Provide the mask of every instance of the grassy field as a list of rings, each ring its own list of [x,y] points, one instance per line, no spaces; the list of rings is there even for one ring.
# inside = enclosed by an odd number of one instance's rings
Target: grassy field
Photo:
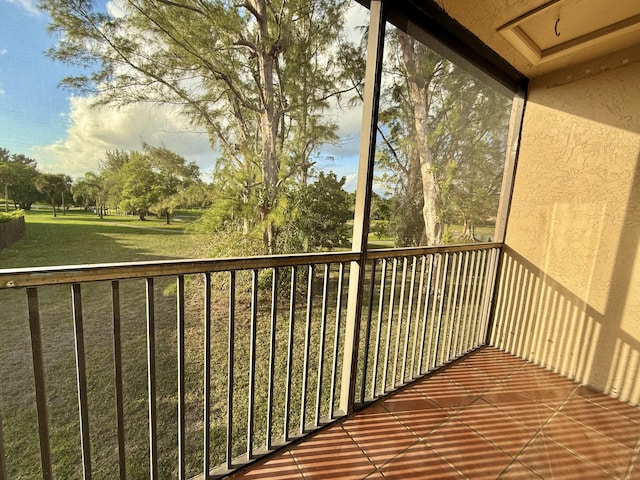
[[[0,253],[0,268],[155,260],[202,256],[203,237],[185,231],[185,222],[175,222],[170,225],[154,218],[141,222],[136,217],[108,216],[102,220],[90,213],[72,210],[55,218],[49,210],[26,212],[27,237]],[[0,413],[3,419],[10,478],[33,478],[39,476],[38,443],[25,295],[23,290],[2,290],[0,294],[2,336],[0,340]],[[39,294],[54,473],[59,478],[79,478],[80,459],[70,288],[66,286],[39,288]],[[112,478],[117,471],[113,462],[116,445],[113,424],[115,412],[113,398],[114,383],[112,350],[110,285],[107,281],[82,285],[90,401],[94,466],[98,478]],[[126,281],[121,284],[124,370],[129,399],[127,403],[128,469],[133,479],[147,472],[145,391],[146,387],[144,281]],[[162,294],[171,284],[170,279],[158,279],[156,283],[158,358],[158,369],[160,399],[174,396],[175,352],[175,298]],[[159,406],[159,418],[164,419],[175,414],[168,404]]]
[[[163,219],[150,218],[144,222],[133,216],[105,216],[102,220],[92,213],[79,210],[71,210],[65,215],[53,216],[50,210],[25,211],[27,234],[25,238],[4,251],[0,251],[0,268],[10,268],[35,266],[138,261],[191,257],[199,253],[204,254],[198,247],[200,236],[185,232],[186,222],[176,221],[167,226]]]
[[[205,256],[208,238],[189,233],[182,222],[166,226],[161,219],[142,222],[132,217],[112,216],[103,220],[84,212],[72,212],[54,218],[50,212],[27,212],[27,237],[0,253],[1,268],[168,259]],[[24,290],[0,290],[0,326],[0,406],[10,478],[35,478],[40,473],[30,339]],[[70,287],[65,285],[38,288],[53,467],[55,478],[80,478],[81,461]],[[111,479],[118,475],[115,414],[110,282],[95,282],[82,285],[93,474],[95,478]],[[148,448],[145,284],[143,280],[120,281],[127,466],[128,478],[148,478]],[[177,464],[176,434],[176,306],[174,278],[155,278],[155,310],[159,462],[163,478],[174,478]],[[186,325],[187,415],[187,474],[196,475],[202,462],[203,429],[202,358],[202,277],[187,277]],[[212,386],[212,466],[224,461],[226,408],[228,313],[228,275],[213,275]],[[246,448],[246,435],[250,321],[248,272],[239,273],[236,303],[233,455],[241,455]],[[321,307],[315,304],[308,325],[306,321],[306,283],[302,272],[294,332],[295,351],[293,359],[292,410],[300,412],[306,328],[311,334],[307,396],[315,398],[321,329]],[[270,287],[262,286],[256,326],[256,416],[255,439],[258,449],[266,437],[265,427],[269,349]],[[280,302],[274,368],[277,376],[273,434],[283,429],[283,395],[286,383],[288,316],[286,298]],[[331,377],[335,308],[335,291],[327,311],[324,383]],[[290,433],[299,430],[300,413],[291,415]],[[328,413],[328,388],[322,390],[322,414]],[[315,404],[310,401],[306,409],[307,420],[313,419]],[[314,292],[322,291],[321,272],[317,272]],[[335,272],[330,283],[335,288]],[[260,281],[268,286],[268,278]]]

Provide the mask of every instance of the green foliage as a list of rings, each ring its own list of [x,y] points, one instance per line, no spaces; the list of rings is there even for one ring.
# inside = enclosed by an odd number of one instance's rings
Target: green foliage
[[[68,175],[62,174],[58,174],[42,173],[35,179],[35,183],[38,190],[46,196],[51,204],[53,212],[53,217],[57,216],[56,206],[62,205],[62,212],[66,214],[65,205],[65,200],[71,192],[72,179]]]
[[[86,208],[93,205],[97,207],[101,216],[104,208],[108,206],[116,207],[128,213],[135,213],[143,221],[149,213],[155,213],[159,216],[164,216],[167,224],[175,209],[202,205],[207,199],[207,192],[200,179],[198,166],[164,147],[154,147],[143,143],[143,152],[108,151],[98,174],[91,172],[86,173],[84,178],[79,180],[74,187],[74,198]],[[190,201],[197,197],[195,205]],[[187,189],[191,189],[191,193],[186,195]]]
[[[324,250],[338,248],[348,245],[350,234],[348,222],[353,218],[353,206],[351,195],[343,189],[346,180],[345,176],[338,180],[333,171],[326,174],[321,171],[315,181],[307,185],[303,185],[292,191],[285,213],[287,221],[283,224],[283,230],[288,237],[299,237],[305,251]]]
[[[9,199],[13,202],[15,208],[21,208],[28,211],[34,203],[42,198],[36,187],[36,179],[40,173],[37,169],[37,165],[35,160],[20,154],[12,154],[6,149],[0,147],[0,193],[3,197],[6,192],[6,197],[7,204]]]
[[[133,152],[130,157],[129,161],[123,166],[120,173],[124,181],[122,185],[121,196],[119,204],[120,208],[126,212],[138,214],[140,220],[144,220],[152,206],[160,199],[161,191],[161,179],[159,174],[153,171],[150,158],[138,152]]]
[[[384,173],[381,178],[393,193],[391,228],[398,246],[428,244],[453,241],[442,236],[447,224],[456,223],[464,224],[468,233],[458,240],[473,241],[473,226],[480,224],[496,214],[504,158],[509,108],[509,99],[431,50],[425,45],[397,30],[393,30],[387,37],[390,55],[387,86],[384,90],[380,116],[381,121],[379,151],[377,158],[379,169]]]
[[[7,222],[24,216],[24,211],[22,210],[15,210],[7,213],[5,212],[0,212],[0,223]]]

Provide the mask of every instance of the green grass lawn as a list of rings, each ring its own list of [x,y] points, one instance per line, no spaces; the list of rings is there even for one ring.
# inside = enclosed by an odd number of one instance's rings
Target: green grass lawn
[[[27,233],[25,238],[0,252],[0,268],[139,261],[199,257],[205,255],[204,236],[188,232],[184,221],[166,225],[163,219],[140,221],[137,217],[107,216],[102,220],[88,212],[73,210],[54,218],[50,210],[33,210],[25,213]],[[0,416],[3,422],[10,478],[34,478],[39,476],[38,444],[28,324],[24,289],[0,290],[0,386]],[[54,474],[59,478],[79,478],[80,459],[70,286],[39,287],[39,295]],[[93,460],[96,478],[112,478],[116,474],[114,424],[115,415],[111,320],[111,295],[109,282],[95,282],[82,285],[92,436]],[[144,281],[121,281],[122,341],[127,402],[128,470],[133,479],[144,475],[148,468],[146,442],[146,346]],[[171,452],[174,409],[169,399],[175,396],[175,297],[170,294],[174,280],[160,278],[155,281],[156,335],[158,344],[159,420],[168,426],[162,429],[161,445]],[[176,454],[170,453],[163,461],[165,469],[173,468]],[[193,315],[193,322],[199,325],[201,316]]]
[[[25,212],[25,217],[27,233],[25,238],[10,247],[0,252],[0,268],[9,268],[74,264],[103,263],[186,258],[205,253],[198,247],[204,240],[204,236],[185,231],[187,223],[175,221],[169,225],[165,224],[164,220],[149,216],[147,221],[140,221],[137,217],[116,215],[106,216],[102,219],[91,213],[78,210],[70,210],[67,214],[54,217],[50,211],[35,210]]]

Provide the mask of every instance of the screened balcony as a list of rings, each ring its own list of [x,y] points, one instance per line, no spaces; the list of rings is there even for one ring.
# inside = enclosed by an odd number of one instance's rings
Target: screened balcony
[[[33,389],[4,393],[18,400],[16,410],[0,412],[0,478],[216,478],[234,474],[243,478],[637,478],[640,386],[639,267],[638,195],[640,54],[633,2],[623,2],[627,16],[600,26],[596,2],[585,2],[587,31],[578,29],[562,0],[546,4],[559,10],[540,9],[540,2],[441,2],[364,2],[371,10],[353,245],[349,252],[291,256],[79,266],[0,271],[0,289],[21,307],[6,317],[22,325],[24,336],[10,339],[12,376],[33,379]],[[367,249],[385,27],[387,21],[426,43],[430,42],[512,93],[513,108],[501,200],[493,243],[376,251]],[[56,464],[57,448],[62,437],[73,438],[73,465]],[[63,339],[63,328],[74,333],[63,358],[52,358],[48,346]],[[12,431],[12,415],[31,415],[33,428],[23,432]],[[65,311],[69,324],[51,328],[46,319],[51,311]],[[110,299],[111,311],[92,311],[91,298],[99,295]],[[545,14],[550,30],[528,23]],[[198,301],[189,301],[185,291],[198,291]],[[100,352],[89,364],[87,350]],[[143,428],[126,427],[134,417]],[[96,387],[99,376],[110,379]],[[15,462],[18,453],[28,460]]]

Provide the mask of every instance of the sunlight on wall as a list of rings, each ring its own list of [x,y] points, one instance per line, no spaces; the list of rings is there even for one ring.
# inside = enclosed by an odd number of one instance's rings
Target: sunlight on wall
[[[637,253],[640,242],[640,173],[638,169],[640,154],[640,99],[635,92],[640,81],[640,63],[631,63],[615,69],[602,71],[579,80],[558,85],[542,78],[532,81],[525,117],[512,206],[507,233],[505,254],[499,288],[492,344],[626,401],[636,404],[640,402],[640,299],[640,257]]]

